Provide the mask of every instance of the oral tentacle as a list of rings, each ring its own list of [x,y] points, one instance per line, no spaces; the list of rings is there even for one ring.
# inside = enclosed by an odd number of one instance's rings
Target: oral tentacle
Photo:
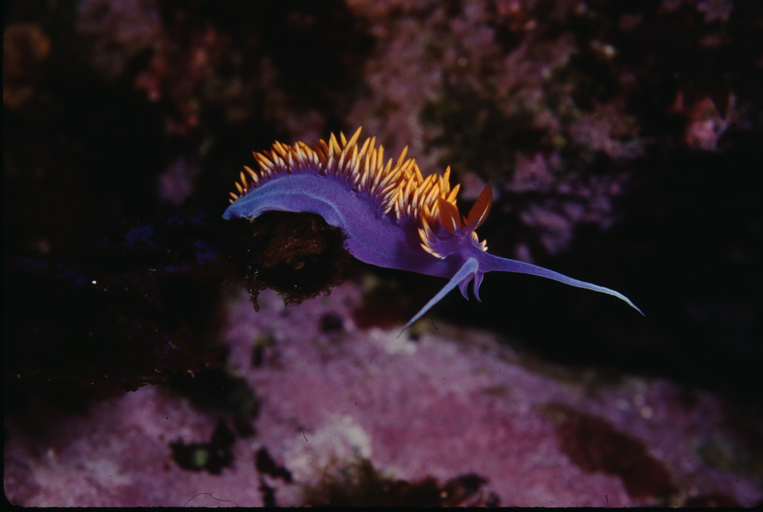
[[[553,280],[571,286],[598,292],[613,296],[625,302],[641,314],[645,316],[644,314],[632,301],[622,294],[614,290],[601,286],[575,279],[554,271],[535,265],[515,260],[499,257],[485,252],[484,262],[481,269],[483,272],[496,271],[519,273],[529,274]]]
[[[403,327],[399,332],[398,337],[409,327],[425,314],[429,310],[441,300],[452,290],[465,280],[471,280],[472,275],[476,273],[479,269],[479,262],[474,258],[468,258],[454,275],[442,289],[410,320]]]

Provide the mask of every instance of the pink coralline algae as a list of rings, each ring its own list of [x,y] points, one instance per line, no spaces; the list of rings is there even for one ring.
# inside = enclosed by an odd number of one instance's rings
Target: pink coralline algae
[[[595,224],[605,229],[610,227],[616,220],[612,199],[621,195],[629,176],[621,174],[581,177],[574,173],[569,173],[566,180],[559,182],[555,177],[561,165],[561,159],[557,153],[545,158],[541,153],[537,153],[530,159],[518,154],[512,179],[503,186],[508,197],[515,197],[532,192],[544,195],[543,199],[530,203],[519,212],[520,218],[526,225],[531,226],[546,250],[552,255],[566,249],[572,241],[575,225],[582,223]]]
[[[592,112],[583,114],[570,126],[570,136],[573,143],[590,151],[601,151],[613,159],[632,158],[643,154],[642,142],[636,138],[638,131],[638,127],[633,117],[623,113],[624,106],[615,102],[605,105],[594,102],[595,107]]]
[[[708,23],[715,21],[715,20],[728,21],[730,17],[733,7],[732,0],[701,0],[697,2],[697,10],[703,13],[705,22]]]
[[[678,9],[682,3],[694,5],[697,11],[703,13],[705,23],[710,23],[717,20],[728,21],[733,9],[733,4],[732,0],[663,0],[662,5],[662,9],[669,12]]]
[[[168,37],[160,38],[155,45],[155,51],[148,68],[135,78],[135,87],[146,92],[149,101],[156,102],[166,96],[173,102],[179,114],[178,118],[166,117],[168,133],[184,135],[199,124],[199,103],[200,87],[215,77],[221,57],[229,50],[230,40],[226,34],[222,34],[212,26],[207,26],[204,30],[193,35],[191,42],[187,47],[179,47],[175,41]]]
[[[622,189],[629,179],[627,173],[614,172],[603,178],[607,186],[583,183],[600,179],[579,178],[583,166],[570,167],[570,154],[579,154],[585,161],[600,153],[616,161],[632,159],[644,153],[636,119],[627,113],[624,95],[593,104],[592,109],[582,109],[573,97],[589,78],[578,75],[570,59],[581,51],[573,34],[566,31],[550,36],[546,26],[563,20],[587,15],[584,3],[559,1],[551,13],[541,13],[534,2],[499,2],[495,12],[482,2],[465,2],[457,13],[450,12],[443,3],[415,4],[392,2],[349,2],[350,8],[371,24],[370,32],[377,38],[376,51],[366,63],[365,80],[373,93],[357,101],[348,117],[351,123],[360,122],[376,133],[394,152],[409,144],[426,174],[448,163],[460,175],[475,173],[512,193],[527,192],[550,194],[560,187],[581,191],[568,199],[529,199],[519,212],[520,221],[534,228],[542,225],[545,232],[541,242],[551,254],[566,249],[579,223],[592,222],[606,228],[617,220],[608,188]],[[611,60],[616,51],[611,45],[595,40],[590,45],[602,60]],[[527,184],[527,165],[541,166],[545,186]],[[623,69],[621,79],[624,91],[632,89],[633,76]],[[515,142],[512,137],[536,137],[537,143]],[[382,118],[373,114],[383,110]]]
[[[200,172],[198,165],[186,162],[184,158],[179,158],[173,162],[169,166],[158,178],[158,192],[160,200],[179,206],[193,193],[193,183],[194,179]]]
[[[714,151],[730,123],[724,98],[733,97],[719,72],[705,76],[695,63],[719,58],[712,53],[729,44],[732,36],[718,29],[735,13],[731,0],[666,0],[659,5],[642,6],[629,12],[614,3],[503,1],[492,4],[475,1],[457,3],[387,1],[379,2],[347,1],[348,8],[367,24],[377,42],[362,74],[370,93],[356,100],[346,118],[348,126],[362,124],[376,134],[394,153],[409,145],[425,175],[450,164],[457,175],[474,174],[511,193],[495,197],[499,209],[503,198],[519,222],[531,228],[545,227],[541,243],[549,253],[559,253],[569,245],[577,228],[589,222],[606,229],[620,219],[615,196],[627,193],[636,159],[651,157],[647,148],[662,144],[679,144],[694,150]],[[643,38],[668,38],[675,23],[683,27],[678,44],[698,48],[688,60],[669,51],[664,58],[643,52],[662,51],[644,44]],[[542,160],[550,187],[520,192],[528,163]],[[658,90],[692,91],[684,110],[675,110],[655,101]],[[675,113],[688,121],[684,138],[661,132]],[[667,69],[680,69],[681,81],[666,82]],[[581,191],[566,198],[555,194],[559,186]],[[716,109],[700,98],[711,96]]]
[[[5,492],[12,503],[27,506],[218,506],[299,505],[329,502],[321,490],[328,476],[341,480],[365,467],[402,490],[418,483],[473,482],[473,502],[518,506],[629,506],[717,501],[751,506],[763,498],[762,484],[731,462],[707,455],[720,446],[732,446],[730,453],[744,450],[744,442],[728,429],[722,399],[698,390],[689,401],[681,390],[666,381],[625,376],[618,384],[596,384],[595,374],[583,375],[527,359],[501,344],[491,334],[439,324],[437,331],[421,323],[416,339],[377,328],[359,330],[349,309],[362,300],[360,287],[348,281],[331,294],[286,309],[274,292],[262,292],[260,313],[255,313],[243,294],[231,295],[223,337],[231,352],[226,372],[245,381],[261,399],[252,437],[233,435],[231,412],[195,406],[165,387],[150,387],[90,405],[87,415],[67,415],[44,403],[33,403],[25,412],[6,415]]]
[[[703,98],[690,107],[687,113],[689,120],[685,134],[686,145],[695,150],[716,151],[719,138],[731,123],[730,120],[734,114],[733,109],[734,99],[732,95],[729,102],[732,108],[727,114],[725,119],[721,117],[713,101],[707,97]],[[677,103],[681,102],[680,95]]]
[[[376,133],[387,133],[384,141],[394,152],[409,144],[416,155],[426,153],[417,149],[436,139],[444,127],[422,123],[414,113],[422,111],[427,102],[445,102],[443,86],[447,84],[466,88],[508,118],[526,111],[532,117],[533,125],[545,132],[544,137],[551,143],[564,144],[560,137],[591,132],[587,127],[569,126],[569,121],[584,115],[570,95],[577,86],[574,79],[554,80],[554,75],[569,68],[571,57],[578,51],[574,37],[568,31],[549,39],[539,21],[534,2],[500,2],[495,13],[482,2],[465,2],[458,14],[453,14],[442,3],[350,2],[350,8],[371,23],[371,32],[378,40],[376,52],[366,65],[365,78],[374,93],[356,103],[349,117],[352,124],[378,117],[370,114],[384,107],[384,123],[368,127]],[[598,107],[607,110],[607,123],[630,123],[626,131],[628,140],[635,143],[637,128],[625,113],[621,100]],[[558,2],[549,21],[555,22],[570,16],[575,17],[586,13],[578,2]],[[609,137],[618,137],[620,129],[605,124],[600,131],[609,133]],[[503,47],[501,39],[508,34],[516,41],[509,49]],[[487,118],[483,114],[470,129],[481,131]],[[608,150],[607,144],[600,144],[597,134],[593,148]],[[596,119],[604,117],[597,112],[590,116]],[[422,168],[431,168],[425,160]],[[508,169],[495,169],[496,174]]]
[[[150,62],[134,79],[135,89],[145,91],[148,101],[155,102],[168,97],[176,111],[164,117],[168,134],[186,135],[199,124],[201,86],[217,76],[217,68],[222,61],[222,55],[227,54],[230,46],[229,35],[221,33],[210,25],[193,33],[188,43],[182,43],[168,34],[166,26],[162,23],[158,5],[154,0],[126,1],[115,1],[87,0],[79,5],[76,30],[92,43],[91,64],[106,80],[114,80],[123,74],[128,63],[141,51],[148,50],[152,52]],[[227,89],[236,88],[236,83],[230,83]]]
[[[157,38],[161,36],[162,28],[157,2],[153,0],[116,0],[112,1],[96,0],[85,0],[80,2],[77,11],[76,30],[91,41],[93,46],[90,56],[92,66],[107,80],[114,80],[120,76],[131,59],[144,49],[151,48]]]
[[[145,50],[150,57],[136,74],[132,84],[162,110],[168,134],[188,137],[197,132],[208,114],[222,111],[226,124],[251,122],[287,134],[285,141],[317,139],[325,134],[331,121],[344,127],[363,126],[396,155],[407,145],[426,176],[451,164],[456,177],[472,173],[502,189],[513,189],[520,162],[542,158],[555,170],[550,176],[558,186],[581,187],[580,180],[595,172],[627,193],[634,159],[647,156],[647,144],[676,143],[698,150],[714,150],[729,121],[725,106],[727,73],[712,73],[709,79],[695,64],[734,39],[723,29],[738,12],[730,0],[669,0],[629,10],[613,3],[589,3],[572,0],[549,2],[506,0],[493,4],[472,0],[451,4],[435,1],[409,2],[401,0],[370,2],[347,0],[335,13],[350,18],[346,31],[361,31],[370,41],[368,53],[328,45],[329,52],[309,59],[342,62],[340,68],[353,70],[342,91],[312,76],[306,81],[291,69],[309,54],[286,48],[257,17],[267,11],[255,6],[235,13],[256,19],[242,41],[240,24],[201,18],[188,6],[167,6],[164,21],[155,1],[109,3],[95,0],[80,4],[76,29],[93,41],[92,64],[106,77],[118,76],[131,58]],[[514,220],[534,229],[542,215],[557,234],[539,241],[551,254],[565,249],[582,223],[611,226],[620,218],[615,197],[601,198],[597,189],[569,200],[567,206],[543,199],[536,189],[516,203],[511,195],[494,198],[514,205]],[[670,47],[661,56],[642,39],[658,40],[671,34],[673,24],[683,27],[678,44],[693,48],[690,58],[675,62]],[[283,13],[282,27],[302,33],[313,31],[323,18],[296,8]],[[656,127],[673,126],[665,117],[678,114],[689,122],[683,139],[648,132]],[[678,95],[694,87],[683,110],[663,108],[664,93],[653,92],[673,88]],[[702,97],[711,97],[719,113],[707,113]],[[586,211],[585,215],[566,215],[559,210]],[[306,88],[298,94],[290,79]],[[680,80],[666,79],[675,72]]]

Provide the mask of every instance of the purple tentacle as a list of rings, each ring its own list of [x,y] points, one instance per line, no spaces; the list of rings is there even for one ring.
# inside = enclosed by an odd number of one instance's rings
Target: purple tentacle
[[[456,273],[442,289],[400,330],[398,337],[411,325],[420,318],[431,308],[446,296],[446,295],[463,281],[468,284],[474,274],[478,272],[480,266],[476,258],[468,258],[462,265]]]
[[[481,263],[480,268],[481,272],[498,271],[529,274],[550,279],[572,286],[607,294],[619,298],[628,304],[641,314],[645,314],[626,297],[620,293],[605,287],[571,278],[560,273],[527,263],[510,259],[500,257],[485,253],[484,258]]]

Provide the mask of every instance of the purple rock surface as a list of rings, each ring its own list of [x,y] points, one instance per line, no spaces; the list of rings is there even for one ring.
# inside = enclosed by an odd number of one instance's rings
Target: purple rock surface
[[[508,506],[631,506],[681,503],[712,494],[748,507],[763,499],[763,487],[740,468],[724,466],[703,455],[711,445],[729,451],[744,449],[728,427],[724,401],[714,395],[696,390],[689,401],[680,388],[663,380],[626,377],[608,383],[591,371],[576,372],[521,356],[488,332],[422,322],[398,339],[394,330],[356,328],[351,311],[362,299],[362,287],[348,281],[330,294],[287,309],[273,291],[260,294],[260,311],[256,314],[244,293],[231,293],[223,336],[231,352],[226,371],[246,381],[260,398],[260,412],[253,425],[257,435],[232,437],[228,447],[215,446],[214,437],[234,420],[229,413],[212,408],[200,409],[166,387],[148,386],[115,398],[93,403],[83,415],[58,413],[54,404],[35,403],[23,414],[6,416],[5,493],[13,503],[28,506],[255,506],[264,504],[266,488],[269,504],[302,505],[305,491],[319,485],[324,475],[341,473],[363,458],[385,477],[414,482],[431,476],[441,483],[469,473],[486,479],[479,495]],[[200,466],[229,448],[232,459],[216,471],[183,469],[171,445],[198,446],[191,456]]]

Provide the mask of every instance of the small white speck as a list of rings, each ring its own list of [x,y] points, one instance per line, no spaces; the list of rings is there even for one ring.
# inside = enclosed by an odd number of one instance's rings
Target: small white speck
[[[640,412],[642,417],[646,419],[648,419],[652,417],[653,413],[652,409],[650,407],[646,406],[642,408]]]
[[[96,285],[97,283],[97,281],[96,280],[92,280],[91,283],[91,284]]]

